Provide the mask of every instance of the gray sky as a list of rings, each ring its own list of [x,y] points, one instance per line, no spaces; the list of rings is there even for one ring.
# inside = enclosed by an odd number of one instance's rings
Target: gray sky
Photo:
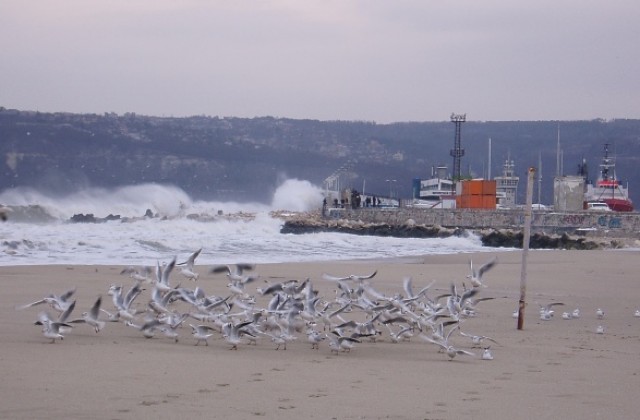
[[[127,112],[163,116],[209,115],[246,117],[267,116],[329,120],[362,120],[383,123],[402,121],[445,121],[452,112],[467,114],[467,120],[556,120],[604,118],[640,118],[640,1],[544,0],[437,0],[341,1],[283,0],[259,1],[151,0],[57,1],[1,0],[0,5],[0,106],[25,110],[83,112]]]

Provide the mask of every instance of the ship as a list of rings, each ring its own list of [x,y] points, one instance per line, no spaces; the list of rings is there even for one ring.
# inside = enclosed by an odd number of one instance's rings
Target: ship
[[[628,193],[628,188],[620,183],[616,176],[615,169],[615,159],[609,156],[609,144],[604,144],[604,154],[601,162],[599,166],[600,170],[598,177],[595,184],[587,180],[586,184],[585,199],[585,207],[589,203],[597,202],[606,203],[609,208],[613,211],[622,212],[632,212],[634,207]],[[586,165],[584,162],[581,166],[581,175],[586,175]]]

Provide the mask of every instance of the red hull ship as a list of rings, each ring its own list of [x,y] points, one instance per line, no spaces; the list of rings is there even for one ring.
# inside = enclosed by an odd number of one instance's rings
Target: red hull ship
[[[608,148],[609,144],[604,144],[604,154],[600,168],[600,173],[595,185],[589,182],[586,187],[585,198],[585,202],[605,202],[611,210],[619,212],[630,212],[634,210],[633,204],[629,197],[627,188],[618,181],[615,174],[615,164],[613,158],[609,157]]]

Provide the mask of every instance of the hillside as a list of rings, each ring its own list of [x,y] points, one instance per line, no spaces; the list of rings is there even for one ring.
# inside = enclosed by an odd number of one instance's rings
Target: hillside
[[[0,151],[4,157],[0,162],[0,190],[17,187],[31,187],[53,194],[62,194],[85,187],[112,187],[150,182],[173,184],[183,189],[194,198],[268,202],[279,183],[286,178],[304,179],[318,185],[339,167],[349,168],[341,177],[341,185],[382,195],[410,196],[412,178],[429,176],[432,165],[443,164],[453,166],[449,152],[453,146],[454,127],[451,122],[411,122],[388,124],[365,122],[298,120],[268,117],[247,119],[198,116],[182,118],[143,116],[139,115],[43,113],[0,108]],[[467,121],[462,128],[462,145],[465,151],[461,166],[464,172],[478,177],[488,172],[488,138],[492,139],[492,176],[498,175],[507,156],[512,159],[522,180],[519,194],[524,201],[524,177],[529,166],[538,166],[539,155],[542,163],[542,203],[552,203],[552,179],[556,172],[556,147],[559,127],[564,174],[575,174],[580,160],[587,158],[591,175],[595,178],[604,143],[611,143],[610,149],[617,158],[617,175],[624,182],[629,182],[632,199],[640,204],[640,120],[589,121],[485,122]]]

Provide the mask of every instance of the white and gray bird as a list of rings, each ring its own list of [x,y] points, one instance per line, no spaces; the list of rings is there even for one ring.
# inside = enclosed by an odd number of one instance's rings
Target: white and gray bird
[[[423,334],[419,336],[424,339],[424,340],[437,345],[446,353],[449,358],[449,361],[451,361],[458,355],[477,356],[473,353],[462,349],[457,348],[449,343],[449,339],[453,331],[460,327],[455,327],[450,329],[450,330],[444,338],[440,340],[436,340]]]
[[[192,329],[193,336],[196,340],[196,347],[202,340],[208,347],[208,339],[215,333],[215,329],[209,326],[205,325],[198,325],[188,324]]]
[[[340,335],[338,332],[334,331],[330,334],[325,335],[329,340],[329,345],[331,353],[335,352],[337,354],[340,352],[350,352],[353,347],[355,343],[360,343],[360,340],[354,337]]]
[[[195,263],[195,259],[201,254],[202,248],[201,248],[196,251],[192,253],[186,261],[175,264],[179,266],[185,266],[180,268],[180,273],[188,280],[194,280],[192,281],[198,280],[199,275],[200,274],[196,272],[194,267]]]
[[[460,330],[460,334],[465,337],[470,338],[472,342],[472,347],[482,347],[483,341],[486,340],[490,341],[496,344],[499,344],[496,340],[490,337],[482,335],[474,335],[466,333]]]
[[[88,312],[83,312],[82,318],[74,320],[69,321],[69,323],[85,323],[90,326],[94,328],[95,332],[97,333],[103,329],[105,325],[105,322],[99,319],[100,309],[102,298],[99,296],[92,307]]]
[[[311,344],[311,348],[314,349],[319,349],[319,343],[326,339],[325,335],[313,329],[308,329],[306,335],[307,333],[307,338],[308,340]]]
[[[47,314],[41,314],[39,321],[43,327],[42,332],[45,337],[51,339],[51,344],[55,343],[55,340],[58,339],[63,340],[64,338],[62,331],[63,328],[71,328],[71,325],[63,322],[54,321],[49,318]]]
[[[477,287],[487,287],[482,280],[483,275],[497,264],[497,257],[494,257],[493,259],[474,270],[473,262],[474,261],[470,260],[470,267],[471,273],[465,277],[470,279],[471,284],[474,288]]]
[[[75,302],[70,300],[76,291],[76,287],[65,292],[60,295],[53,294],[53,293],[46,296],[42,299],[23,305],[16,307],[17,310],[22,310],[31,307],[46,303],[55,310],[59,312],[64,312]]]
[[[493,360],[494,358],[490,350],[490,347],[486,347],[488,348],[485,348],[481,357],[482,360]]]
[[[339,277],[331,275],[324,273],[322,274],[322,278],[326,280],[333,281],[357,281],[359,282],[373,278],[377,273],[377,270],[372,273],[373,274],[365,275],[350,275],[343,277]]]

